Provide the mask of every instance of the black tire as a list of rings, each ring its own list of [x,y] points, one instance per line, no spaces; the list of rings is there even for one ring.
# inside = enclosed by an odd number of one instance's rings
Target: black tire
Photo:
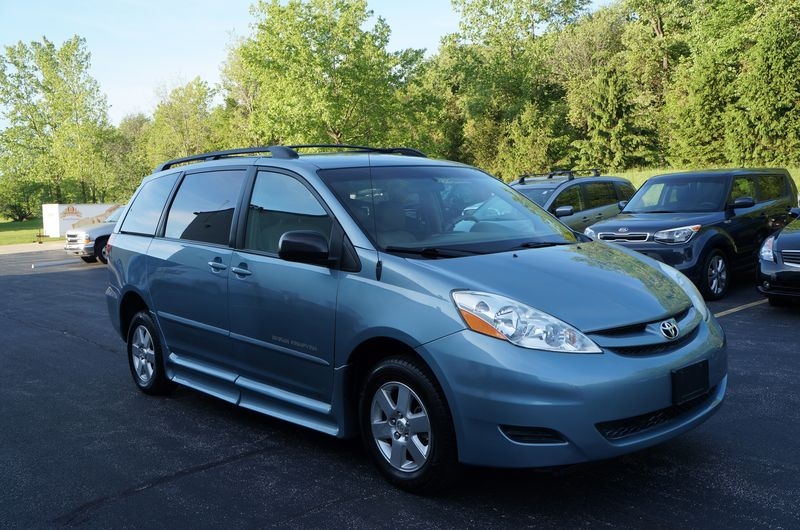
[[[434,494],[442,491],[454,483],[459,473],[456,440],[450,412],[442,392],[431,373],[416,361],[405,357],[392,357],[384,360],[374,367],[365,380],[359,403],[359,416],[362,438],[366,450],[385,478],[392,484],[407,491],[420,494]]]
[[[727,292],[730,285],[731,275],[728,259],[724,252],[718,249],[712,249],[706,256],[702,263],[699,288],[701,292],[706,300],[718,300],[724,297]]]
[[[81,256],[81,258],[84,262],[89,263],[95,263],[97,260],[97,258],[93,256]]]
[[[154,395],[164,395],[169,393],[175,385],[166,377],[163,360],[163,350],[155,324],[148,313],[142,310],[132,318],[127,337],[127,351],[130,371],[136,385],[144,393]]]
[[[104,264],[108,264],[108,259],[106,251],[106,244],[108,240],[107,236],[102,238],[98,238],[95,242],[94,248],[95,258]]]

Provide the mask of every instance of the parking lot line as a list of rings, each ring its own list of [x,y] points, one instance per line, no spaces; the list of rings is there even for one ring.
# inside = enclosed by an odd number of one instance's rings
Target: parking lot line
[[[765,297],[765,299],[756,301],[729,309],[715,314],[714,317],[718,318],[750,308],[759,305],[769,302]]]

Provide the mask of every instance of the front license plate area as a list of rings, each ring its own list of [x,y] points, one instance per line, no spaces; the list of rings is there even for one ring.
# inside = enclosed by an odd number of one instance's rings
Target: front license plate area
[[[709,389],[709,372],[708,359],[703,361],[672,371],[672,398],[674,405],[680,405],[706,393]]]

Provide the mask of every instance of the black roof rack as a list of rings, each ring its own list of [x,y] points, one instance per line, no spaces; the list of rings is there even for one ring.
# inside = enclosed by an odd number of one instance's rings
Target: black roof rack
[[[416,149],[404,147],[380,148],[343,144],[303,144],[288,146],[276,145],[225,150],[199,154],[166,161],[155,168],[154,172],[162,171],[181,164],[192,162],[217,160],[242,155],[253,155],[261,153],[270,153],[273,158],[290,159],[295,159],[299,157],[297,150],[315,148],[346,150],[354,150],[358,152],[368,152],[407,155],[405,156],[427,157],[424,153]]]
[[[518,184],[525,184],[527,178],[553,179],[551,178],[565,176],[568,180],[572,180],[577,176],[582,176],[581,174],[589,174],[585,176],[600,177],[600,169],[593,168],[584,170],[580,169],[554,169],[546,173],[523,173],[515,183]]]

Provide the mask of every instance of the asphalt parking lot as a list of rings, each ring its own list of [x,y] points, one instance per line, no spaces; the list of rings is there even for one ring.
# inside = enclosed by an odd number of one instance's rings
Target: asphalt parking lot
[[[88,265],[53,248],[0,255],[0,428],[0,528],[371,528],[388,527],[415,528],[800,528],[800,354],[797,343],[800,307],[771,308],[745,280],[726,299],[709,305],[726,330],[729,344],[729,388],[724,408],[701,427],[667,444],[621,458],[556,472],[468,469],[457,489],[437,498],[417,497],[392,488],[377,474],[356,442],[343,441],[234,407],[188,389],[178,389],[169,399],[148,397],[137,391],[128,371],[123,342],[110,328],[103,295],[108,271],[103,265]]]

